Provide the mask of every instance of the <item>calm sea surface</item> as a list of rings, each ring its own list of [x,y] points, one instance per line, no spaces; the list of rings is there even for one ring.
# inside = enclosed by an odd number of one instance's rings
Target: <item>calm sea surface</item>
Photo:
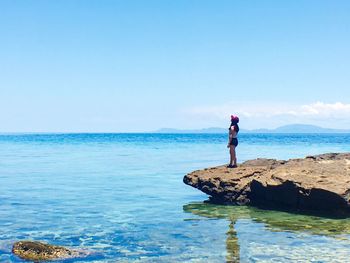
[[[38,135],[0,135],[0,262],[24,262],[11,254],[11,247],[14,241],[25,239],[36,240],[87,250],[92,253],[86,258],[58,262],[235,262],[343,262],[349,262],[350,252],[350,219],[332,219],[262,210],[244,207],[220,206],[202,203],[208,197],[197,190],[183,184],[182,177],[193,170],[227,163],[226,135],[214,134],[43,134]],[[239,162],[259,157],[286,159],[327,152],[350,152],[350,135],[250,134],[241,134],[237,150]]]

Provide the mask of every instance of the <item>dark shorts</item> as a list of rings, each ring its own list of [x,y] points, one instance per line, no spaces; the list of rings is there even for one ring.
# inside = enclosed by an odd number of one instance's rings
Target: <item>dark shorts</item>
[[[238,143],[238,139],[236,138],[232,138],[231,143],[230,141],[230,145],[232,145],[236,147],[237,147]]]

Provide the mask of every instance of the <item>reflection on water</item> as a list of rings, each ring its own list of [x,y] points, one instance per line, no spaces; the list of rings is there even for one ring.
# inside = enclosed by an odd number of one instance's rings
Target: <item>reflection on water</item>
[[[210,218],[226,218],[233,222],[239,219],[251,219],[256,222],[264,223],[266,228],[272,231],[292,231],[307,232],[312,234],[333,236],[335,237],[342,234],[350,234],[350,219],[334,219],[315,216],[303,215],[277,211],[263,210],[251,207],[241,206],[227,206],[204,203],[191,203],[183,207],[184,211],[197,215]]]
[[[350,235],[350,219],[334,219],[322,217],[295,214],[284,212],[267,210],[263,210],[251,207],[241,206],[229,206],[217,205],[206,203],[191,203],[183,206],[184,212],[191,213],[202,217],[214,219],[227,219],[229,222],[229,228],[227,232],[226,247],[227,251],[226,262],[239,262],[240,258],[240,244],[236,229],[235,228],[236,222],[241,219],[249,219],[257,223],[262,223],[265,229],[272,232],[281,232],[304,233],[314,235],[321,235],[330,237],[341,240],[348,239],[347,235]]]
[[[227,251],[226,262],[230,263],[233,262],[239,262],[239,246],[237,234],[234,227],[235,223],[236,222],[232,220],[229,224],[229,229],[227,233],[226,246]]]

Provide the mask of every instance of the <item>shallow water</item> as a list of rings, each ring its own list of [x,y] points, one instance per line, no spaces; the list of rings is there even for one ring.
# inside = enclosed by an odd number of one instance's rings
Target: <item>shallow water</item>
[[[31,239],[88,250],[92,253],[78,262],[168,262],[182,261],[205,262],[296,262],[345,262],[350,255],[350,219],[332,219],[239,207],[216,206],[202,203],[208,196],[183,184],[182,179],[185,174],[193,170],[221,164],[227,162],[226,136],[217,134],[167,134],[46,134],[28,135],[0,135],[0,262],[23,262],[9,252],[14,241],[22,239]],[[350,135],[241,134],[238,149],[239,161],[260,157],[285,159],[326,152],[341,152],[350,151]],[[58,262],[77,262],[77,260],[66,260]]]

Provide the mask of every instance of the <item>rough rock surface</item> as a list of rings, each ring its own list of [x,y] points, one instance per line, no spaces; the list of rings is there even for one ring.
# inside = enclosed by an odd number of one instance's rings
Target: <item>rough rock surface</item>
[[[227,204],[250,205],[269,208],[315,211],[350,213],[350,153],[329,153],[315,156],[309,156],[303,159],[291,159],[287,161],[282,161],[271,159],[259,159],[247,161],[243,163],[234,169],[226,168],[226,166],[220,166],[192,172],[184,177],[184,183],[196,188],[211,196],[210,200],[216,203]]]
[[[84,256],[82,251],[74,250],[69,249],[61,246],[57,246],[44,243],[35,241],[19,241],[13,244],[12,252],[19,257],[23,259],[37,262],[38,261],[43,261],[56,259],[60,259],[75,258]]]

